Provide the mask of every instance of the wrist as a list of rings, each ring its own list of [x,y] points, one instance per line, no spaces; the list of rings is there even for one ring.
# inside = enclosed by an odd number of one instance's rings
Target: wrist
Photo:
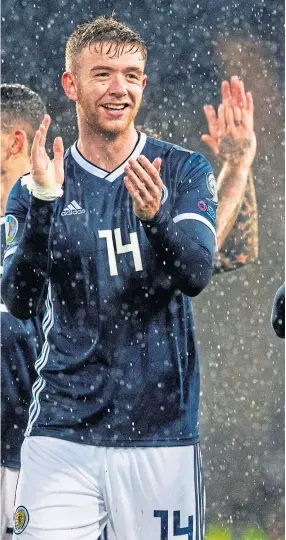
[[[238,159],[228,159],[224,160],[223,167],[224,172],[234,174],[234,173],[248,176],[251,170],[251,168],[252,162],[248,163],[245,159],[241,159],[241,161],[238,157]]]
[[[166,214],[166,213],[163,207],[161,205],[158,211],[157,211],[153,217],[144,217],[144,220],[143,218],[138,216],[142,224],[150,225],[156,224],[162,221],[164,218]]]
[[[43,186],[35,182],[31,174],[28,174],[23,177],[21,182],[24,187],[25,184],[30,194],[37,199],[44,201],[53,201],[62,196],[63,192],[62,187],[57,184],[53,186]]]

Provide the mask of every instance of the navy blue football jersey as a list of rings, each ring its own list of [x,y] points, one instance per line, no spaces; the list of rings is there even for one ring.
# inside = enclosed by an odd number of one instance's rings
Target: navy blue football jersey
[[[1,464],[7,467],[20,468],[20,451],[28,421],[28,412],[31,396],[32,385],[37,377],[34,366],[43,343],[41,337],[42,333],[40,320],[34,319],[26,321],[17,319],[7,312],[6,306],[1,302]],[[1,269],[2,267],[5,244],[5,218],[1,218]],[[9,225],[7,237],[9,241]],[[10,229],[14,229],[11,224]]]
[[[134,213],[132,200],[123,182],[125,162],[112,172],[104,171],[85,159],[79,151],[76,143],[65,153],[64,195],[51,204],[30,197],[25,186],[18,182],[9,198],[7,219],[17,220],[17,230],[6,251],[7,273],[22,244],[25,230],[33,244],[33,218],[25,220],[32,207],[47,213],[53,204],[53,221],[49,232],[42,231],[43,240],[49,238],[51,254],[47,272],[48,288],[46,305],[47,309],[43,324],[45,343],[36,365],[38,377],[34,385],[27,434],[57,437],[87,444],[110,446],[142,446],[195,444],[198,440],[199,370],[191,300],[206,285],[212,274],[212,256],[216,247],[215,225],[217,200],[214,176],[209,163],[202,155],[140,134],[131,157],[136,158],[143,153],[151,162],[157,157],[162,157],[161,176],[164,185],[160,210],[154,221],[142,222]],[[28,272],[23,284],[17,285],[19,298],[29,276]],[[14,294],[7,277],[6,289],[8,297]],[[36,282],[41,273],[34,270],[34,291]],[[22,253],[22,262],[30,255]]]

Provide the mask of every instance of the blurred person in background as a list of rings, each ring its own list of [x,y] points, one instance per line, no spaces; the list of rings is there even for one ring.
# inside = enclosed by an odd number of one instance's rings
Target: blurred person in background
[[[17,319],[8,313],[5,305],[1,302],[1,540],[10,538],[13,531],[13,509],[16,485],[20,466],[20,451],[28,418],[28,408],[31,396],[31,388],[36,376],[34,365],[42,343],[42,334],[40,321],[36,318],[25,321]],[[9,193],[16,181],[30,171],[30,152],[33,139],[39,123],[46,111],[45,105],[39,95],[25,86],[18,84],[1,84],[1,209],[1,270],[2,270],[5,242],[5,212]],[[8,243],[12,241],[17,232],[17,225],[14,219],[8,216],[7,229]]]

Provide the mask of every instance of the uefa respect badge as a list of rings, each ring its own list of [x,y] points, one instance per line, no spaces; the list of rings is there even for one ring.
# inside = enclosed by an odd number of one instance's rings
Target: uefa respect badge
[[[18,221],[16,217],[12,215],[7,215],[6,218],[5,225],[6,239],[6,243],[8,244],[12,243],[17,233],[18,229]]]

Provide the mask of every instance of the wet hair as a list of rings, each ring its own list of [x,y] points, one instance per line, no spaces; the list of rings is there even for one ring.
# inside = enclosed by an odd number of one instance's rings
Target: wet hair
[[[65,58],[67,71],[71,71],[76,72],[78,65],[76,61],[77,58],[84,48],[94,46],[96,52],[102,52],[103,45],[107,43],[110,45],[107,53],[112,57],[120,56],[123,52],[131,52],[135,53],[140,50],[145,61],[147,58],[147,49],[145,44],[138,32],[132,29],[126,25],[118,21],[113,17],[107,17],[101,16],[81,25],[76,28],[68,39],[66,46]]]
[[[18,127],[23,129],[27,132],[28,142],[31,145],[36,131],[41,123],[46,112],[46,107],[41,97],[29,88],[20,84],[0,84],[1,94],[1,129],[6,132]]]

